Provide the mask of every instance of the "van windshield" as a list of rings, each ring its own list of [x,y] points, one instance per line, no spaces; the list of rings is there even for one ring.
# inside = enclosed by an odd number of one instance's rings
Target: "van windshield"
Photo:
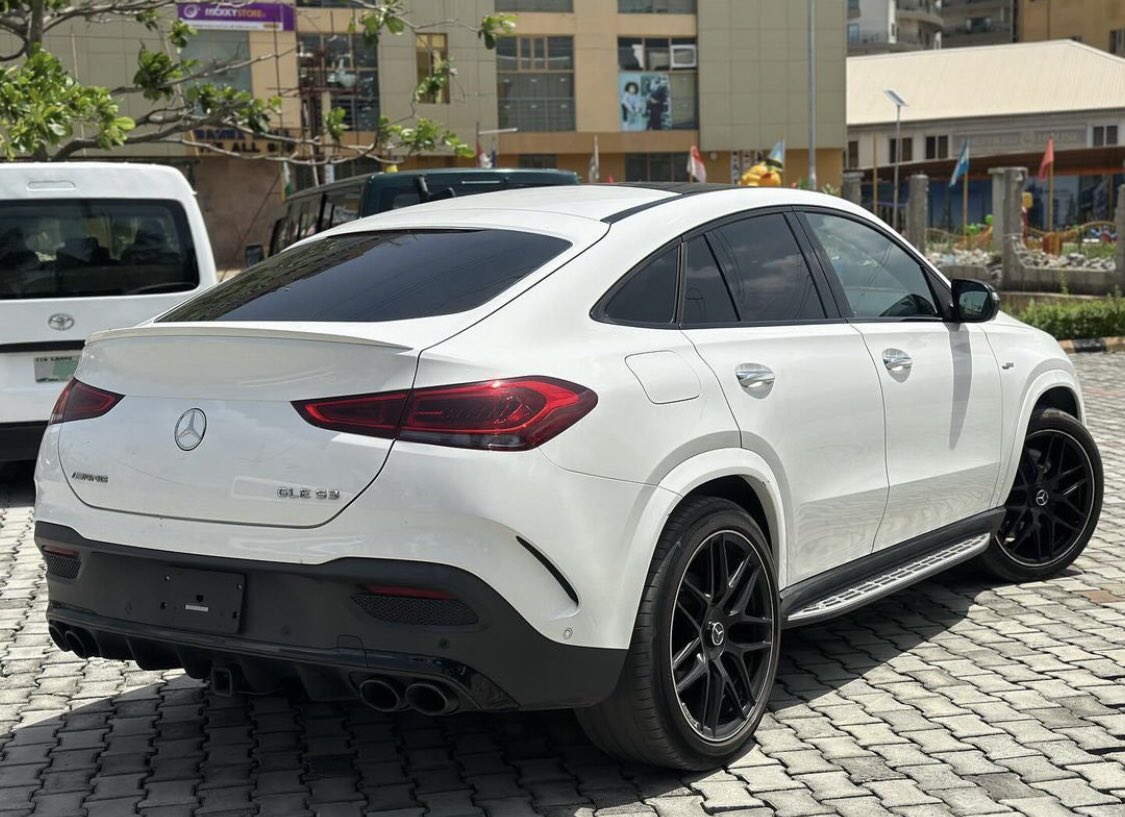
[[[198,287],[199,273],[185,211],[177,201],[136,199],[51,199],[0,202],[0,300],[137,295],[188,291]]]

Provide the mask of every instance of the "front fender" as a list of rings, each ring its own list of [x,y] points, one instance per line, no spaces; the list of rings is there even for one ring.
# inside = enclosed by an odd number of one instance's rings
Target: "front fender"
[[[999,506],[1005,501],[1013,486],[1026,431],[1036,403],[1048,390],[1058,387],[1065,387],[1074,394],[1078,405],[1080,421],[1084,418],[1085,412],[1081,389],[1073,369],[1060,365],[1058,360],[1045,360],[1025,383],[1019,401],[1020,410],[1015,423],[1003,449],[1000,469],[992,506]]]

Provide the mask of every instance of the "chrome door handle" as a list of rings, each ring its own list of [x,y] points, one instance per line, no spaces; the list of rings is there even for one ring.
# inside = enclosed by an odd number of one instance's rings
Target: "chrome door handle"
[[[885,366],[890,373],[899,373],[911,371],[913,361],[909,355],[901,350],[891,348],[884,350],[882,355]]]
[[[737,369],[736,373],[740,386],[746,389],[761,389],[772,385],[775,380],[775,373],[767,367],[756,364],[745,364]]]

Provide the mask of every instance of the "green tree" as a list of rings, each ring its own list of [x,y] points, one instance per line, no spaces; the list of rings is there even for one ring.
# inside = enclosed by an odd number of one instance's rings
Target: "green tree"
[[[208,150],[212,146],[194,143],[189,136],[197,128],[235,129],[249,137],[279,142],[278,158],[309,164],[351,160],[360,156],[384,157],[445,149],[461,155],[472,155],[473,149],[440,124],[419,117],[393,122],[382,116],[373,141],[365,145],[343,145],[344,110],[325,110],[321,122],[297,136],[275,131],[280,98],[262,99],[222,84],[223,73],[264,59],[297,58],[292,52],[233,63],[203,63],[181,57],[181,51],[195,34],[193,27],[176,18],[175,0],[0,0],[0,159],[63,160],[86,148],[110,149],[127,144],[178,142]],[[112,89],[84,84],[76,79],[47,47],[46,37],[62,25],[79,20],[94,24],[125,21],[137,21],[162,41],[164,49],[139,46],[135,73],[130,84]],[[355,29],[371,45],[384,36],[412,35],[439,25],[413,22],[403,0],[355,0],[360,11]],[[498,38],[514,30],[513,16],[493,13],[471,24],[447,20],[442,25],[465,25],[477,33],[483,47],[493,49]],[[415,89],[413,102],[431,98],[455,80],[456,70],[449,60],[433,59],[433,71]],[[120,112],[122,99],[141,97],[147,110],[134,118]]]

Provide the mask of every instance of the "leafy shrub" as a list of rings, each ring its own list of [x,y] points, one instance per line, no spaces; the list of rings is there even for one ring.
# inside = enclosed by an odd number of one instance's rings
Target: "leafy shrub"
[[[1059,340],[1125,336],[1125,298],[1113,296],[1099,300],[1085,300],[1066,303],[1039,303],[1032,301],[1018,317],[1022,321],[1047,332]]]

